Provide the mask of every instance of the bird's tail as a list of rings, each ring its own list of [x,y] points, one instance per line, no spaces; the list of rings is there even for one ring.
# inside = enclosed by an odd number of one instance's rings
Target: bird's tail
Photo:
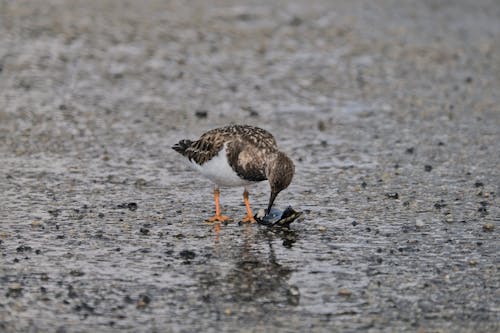
[[[172,145],[172,149],[183,155],[187,154],[186,153],[186,149],[190,147],[192,143],[192,141],[190,140],[182,140],[173,146]]]

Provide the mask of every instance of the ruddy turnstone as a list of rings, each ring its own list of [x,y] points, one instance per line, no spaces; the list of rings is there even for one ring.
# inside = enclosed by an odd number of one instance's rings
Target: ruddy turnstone
[[[211,222],[220,222],[229,220],[229,216],[221,215],[219,202],[220,186],[244,186],[243,196],[247,213],[242,222],[255,222],[250,205],[247,186],[253,183],[268,180],[271,190],[267,212],[269,212],[279,192],[288,187],[291,182],[294,172],[294,165],[291,159],[284,153],[279,151],[275,140],[272,134],[260,128],[246,125],[232,125],[218,128],[206,132],[197,141],[182,140],[175,144],[172,148],[188,159],[190,166],[215,183],[214,192],[214,197],[216,209],[215,215],[207,220]]]

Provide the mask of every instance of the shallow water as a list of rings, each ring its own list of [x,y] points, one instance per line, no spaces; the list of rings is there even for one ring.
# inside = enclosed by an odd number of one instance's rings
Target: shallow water
[[[30,1],[0,4],[0,296],[0,331],[46,332],[126,331],[219,332],[361,331],[490,332],[499,331],[498,263],[500,110],[499,81],[498,5],[489,1],[420,4],[303,2],[245,4],[192,2],[188,5],[151,1],[117,6],[113,1],[41,5]],[[197,138],[204,130],[234,122],[258,125],[274,133],[279,144],[296,162],[296,174],[291,186],[277,197],[276,208],[291,206],[305,213],[287,230],[274,230],[255,224],[208,225],[203,221],[213,213],[212,185],[189,169],[170,147],[181,138]],[[221,189],[222,212],[237,219],[245,215],[241,189]],[[266,182],[249,188],[253,211],[266,207],[269,191]]]

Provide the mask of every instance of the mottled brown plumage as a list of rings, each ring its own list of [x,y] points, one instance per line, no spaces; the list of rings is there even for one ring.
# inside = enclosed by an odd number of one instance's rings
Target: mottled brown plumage
[[[205,133],[197,141],[183,140],[172,148],[185,156],[190,160],[202,165],[218,154],[225,144],[226,146],[228,160],[231,166],[240,177],[246,180],[253,181],[261,181],[267,179],[265,171],[266,159],[269,155],[277,153],[278,151],[276,142],[272,134],[260,128],[246,125],[232,125],[211,130]]]
[[[197,141],[182,140],[171,148],[188,158],[191,163],[195,163],[196,168],[218,185],[243,185],[268,179],[271,187],[271,195],[268,210],[270,209],[278,193],[290,185],[294,172],[294,166],[292,161],[283,153],[279,151],[274,137],[267,131],[257,127],[245,125],[232,125],[214,129],[204,133]],[[227,158],[227,162],[223,164],[217,164],[212,161],[220,161]],[[229,165],[231,169],[225,170],[224,165]],[[246,211],[250,211],[248,204]],[[231,180],[226,182],[226,178]],[[241,182],[236,179],[240,178]]]

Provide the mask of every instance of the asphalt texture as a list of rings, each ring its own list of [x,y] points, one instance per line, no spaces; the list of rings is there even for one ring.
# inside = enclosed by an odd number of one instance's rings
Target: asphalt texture
[[[498,1],[201,1],[0,1],[0,332],[500,332],[500,201],[500,6]],[[171,146],[183,138],[195,139],[206,130],[231,123],[253,124],[273,132],[281,148],[295,161],[296,173],[291,186],[277,197],[276,208],[291,206],[304,214],[284,230],[237,222],[245,213],[241,188],[221,189],[223,213],[232,216],[236,222],[220,226],[203,223],[213,212],[212,184],[189,169]],[[266,207],[270,187],[264,182],[249,189],[253,210]]]

